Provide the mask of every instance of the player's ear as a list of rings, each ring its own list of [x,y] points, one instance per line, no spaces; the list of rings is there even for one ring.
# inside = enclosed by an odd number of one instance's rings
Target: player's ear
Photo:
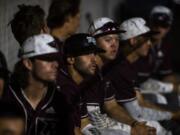
[[[44,25],[41,29],[41,33],[50,33],[49,27],[48,27],[46,22],[44,22]]]
[[[137,42],[138,41],[134,38],[131,38],[130,40],[129,38],[130,44],[133,48],[134,46],[135,48],[135,46]]]
[[[29,70],[32,70],[33,69],[33,65],[31,60],[29,59],[23,59],[23,63],[25,67]]]

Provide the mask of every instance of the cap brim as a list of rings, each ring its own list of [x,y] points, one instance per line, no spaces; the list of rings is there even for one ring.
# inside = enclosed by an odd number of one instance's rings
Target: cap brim
[[[94,53],[98,54],[99,53],[105,53],[105,50],[102,49],[98,47],[94,47],[87,49],[79,53],[79,55],[82,55]]]
[[[150,37],[151,37],[160,33],[159,31],[150,31],[146,33],[141,35],[141,36]]]
[[[114,31],[110,31],[104,32],[93,36],[96,38],[110,34],[114,34],[125,33],[127,31],[121,30],[118,30]]]
[[[55,52],[57,53],[53,53],[41,55],[39,55],[32,58],[43,60],[46,61],[55,61],[59,60],[61,56],[59,52]]]

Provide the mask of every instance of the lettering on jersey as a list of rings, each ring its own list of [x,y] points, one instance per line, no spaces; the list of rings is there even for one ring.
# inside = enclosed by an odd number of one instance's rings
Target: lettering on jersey
[[[48,108],[45,112],[51,114],[52,114],[56,113],[53,107]]]

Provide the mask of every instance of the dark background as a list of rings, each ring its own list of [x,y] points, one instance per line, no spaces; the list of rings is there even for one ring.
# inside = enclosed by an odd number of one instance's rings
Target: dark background
[[[178,5],[172,0],[82,0],[81,7],[81,24],[78,32],[87,32],[87,30],[89,25],[89,21],[100,17],[108,17],[120,22],[131,17],[142,17],[146,19],[148,18],[149,13],[153,6],[158,5],[164,5],[168,7],[173,10],[174,16],[174,20],[171,31],[170,31],[168,39],[172,45],[172,55],[173,67],[175,71],[180,73],[180,17],[180,1]],[[11,31],[10,27],[8,25],[9,21],[13,18],[14,13],[17,12],[17,5],[22,4],[39,5],[45,10],[47,15],[49,5],[51,0],[0,0],[0,50],[3,52],[7,59],[10,70],[13,70],[13,67],[17,60],[17,51],[19,46],[12,34]],[[180,0],[175,0],[178,1]]]

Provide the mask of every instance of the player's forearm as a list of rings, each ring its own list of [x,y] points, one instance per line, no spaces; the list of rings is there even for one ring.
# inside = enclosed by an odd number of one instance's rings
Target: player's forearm
[[[134,121],[136,121],[135,119],[131,117],[127,111],[122,107],[116,103],[113,103],[113,105],[111,104],[105,103],[104,108],[106,112],[107,112],[109,116],[118,121],[122,123],[124,123],[131,126]]]

